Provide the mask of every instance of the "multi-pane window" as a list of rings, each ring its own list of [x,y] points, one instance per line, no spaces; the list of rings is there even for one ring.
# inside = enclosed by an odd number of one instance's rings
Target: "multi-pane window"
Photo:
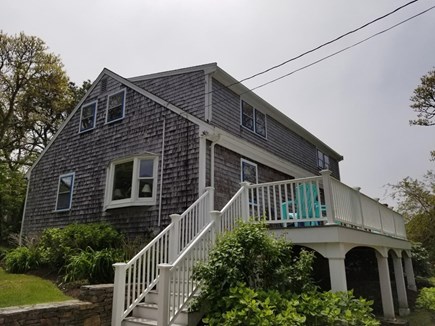
[[[94,102],[87,104],[83,105],[81,109],[80,128],[80,132],[81,132],[93,129],[95,126],[97,104],[97,103],[98,102]]]
[[[74,181],[74,173],[68,173],[70,174],[61,175],[59,178],[57,197],[56,208],[57,211],[69,210],[71,207],[72,198]]]
[[[319,150],[317,152],[317,162],[318,168],[323,169],[329,169],[330,165],[329,156],[325,154]]]
[[[110,165],[108,175],[108,183],[106,206],[108,208],[112,208],[125,206],[142,205],[150,205],[155,204],[156,199],[157,157],[151,156],[146,156],[142,157],[136,157],[114,162]]]
[[[244,159],[241,159],[241,182],[245,181],[254,184],[258,184],[257,166],[256,164]]]
[[[106,117],[106,122],[108,123],[122,119],[124,117],[125,103],[125,90],[116,93],[108,96],[107,106]]]
[[[266,137],[266,115],[260,111],[256,109],[245,101],[241,101],[241,125],[244,127],[261,136]]]

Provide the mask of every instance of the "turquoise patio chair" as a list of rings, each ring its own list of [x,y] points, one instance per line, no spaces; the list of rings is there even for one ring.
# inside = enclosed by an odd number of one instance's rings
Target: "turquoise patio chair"
[[[283,220],[296,219],[319,218],[323,216],[326,211],[326,205],[322,205],[319,200],[319,197],[317,185],[313,183],[304,183],[297,186],[295,190],[295,200],[291,201],[283,202],[281,205],[281,215]],[[319,222],[315,221],[311,222],[296,222],[294,223],[296,227],[301,226],[314,226],[319,225]],[[283,223],[285,228],[287,223]]]

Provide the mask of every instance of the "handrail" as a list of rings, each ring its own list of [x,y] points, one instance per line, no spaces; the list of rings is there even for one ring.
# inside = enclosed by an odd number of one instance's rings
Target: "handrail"
[[[157,283],[159,278],[160,272],[158,265],[169,263],[171,252],[171,245],[176,243],[178,249],[176,255],[194,240],[209,220],[207,217],[209,213],[213,190],[209,188],[182,214],[177,216],[176,221],[173,221],[127,263],[122,263],[114,264],[115,270],[115,276],[114,293],[112,315],[112,325],[119,326],[123,320],[149,292]]]

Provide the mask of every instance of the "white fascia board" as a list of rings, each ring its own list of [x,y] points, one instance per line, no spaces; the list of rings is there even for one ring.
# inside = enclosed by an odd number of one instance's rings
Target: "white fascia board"
[[[125,78],[128,80],[132,82],[134,82],[151,79],[172,76],[182,74],[199,71],[203,71],[206,75],[217,70],[217,63],[209,63],[207,64],[201,65],[173,70],[155,73],[144,75],[128,78]]]
[[[310,142],[325,153],[333,157],[339,161],[343,160],[343,156],[338,153],[315,136],[270,104],[234,78],[219,67],[218,66],[213,75],[214,78],[225,86],[230,85],[234,85],[229,87],[228,88],[240,96],[242,100],[246,100],[250,104],[254,106],[281,123],[287,128],[293,131]]]
[[[58,136],[69,122],[76,112],[80,109],[82,105],[89,95],[94,89],[101,79],[105,74],[107,70],[105,67],[103,70],[96,79],[93,83],[89,89],[66,119],[59,128],[58,130],[38,157],[34,163],[26,173],[26,177],[29,181],[31,173],[33,169],[38,163],[47,150],[49,149]]]

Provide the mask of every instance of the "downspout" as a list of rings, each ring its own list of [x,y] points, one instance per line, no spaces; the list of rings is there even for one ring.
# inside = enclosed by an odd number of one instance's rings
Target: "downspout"
[[[215,175],[215,146],[219,140],[220,136],[219,134],[215,134],[211,136],[210,139],[212,142],[211,146],[210,147],[210,186],[214,188],[215,186],[215,181],[214,183]]]
[[[22,246],[22,242],[23,232],[25,217],[28,196],[30,184],[30,172],[27,177],[26,175],[27,182],[27,186],[26,193],[23,210],[21,225],[19,239],[19,246]]]
[[[214,156],[215,152],[215,147],[216,143],[217,142],[213,141],[210,147],[211,151],[210,152],[211,159],[210,164],[210,186],[214,188],[214,178],[215,172],[214,174],[215,158]]]
[[[162,226],[161,225],[162,202],[162,193],[163,175],[164,155],[165,147],[165,143],[166,123],[166,118],[164,118],[163,121],[162,142],[161,157],[160,176],[160,183],[159,187],[160,191],[159,203],[158,220],[158,227]]]

